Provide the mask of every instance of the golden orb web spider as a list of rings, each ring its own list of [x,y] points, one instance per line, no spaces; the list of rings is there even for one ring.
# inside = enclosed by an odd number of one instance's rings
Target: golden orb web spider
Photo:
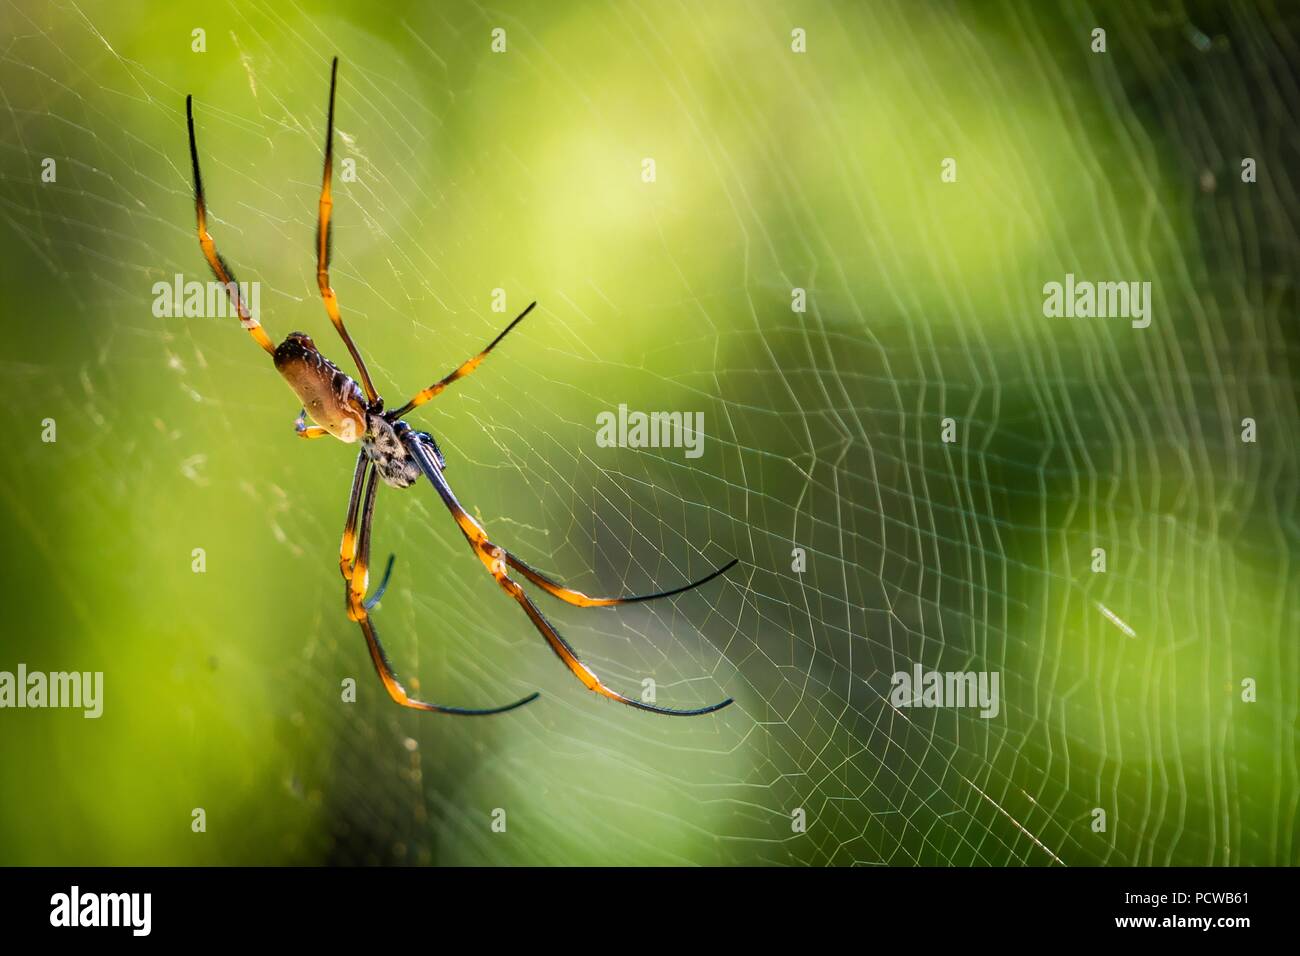
[[[306,440],[330,435],[348,443],[360,441],[339,556],[348,617],[360,625],[377,674],[393,700],[404,707],[447,714],[484,716],[509,711],[537,699],[537,692],[505,706],[483,709],[445,706],[411,698],[398,680],[381,644],[369,613],[386,589],[393,564],[392,555],[374,596],[366,599],[371,532],[379,478],[394,488],[410,488],[423,473],[451,514],[479,560],[506,594],[518,603],[558,657],[589,690],[632,707],[659,714],[690,716],[708,714],[730,705],[733,699],[697,709],[668,709],[629,698],[604,685],[551,624],[507,569],[512,569],[554,597],[577,607],[606,607],[668,597],[691,590],[723,574],[737,563],[736,558],[700,580],[664,592],[613,598],[592,597],[556,582],[489,540],[483,527],[461,506],[444,476],[445,460],[432,434],[415,430],[400,417],[432,399],[450,385],[474,371],[484,359],[535,307],[534,301],[481,351],[397,409],[385,411],[360,353],[344,325],[329,277],[334,108],[338,58],[333,58],[316,245],[318,286],[329,318],[345,344],[359,372],[361,385],[328,360],[305,333],[291,332],[277,348],[246,307],[232,273],[207,230],[207,213],[196,144],[191,95],[185,99],[199,245],[216,279],[223,284],[243,326],[266,352],[304,405],[294,425],[298,435]]]

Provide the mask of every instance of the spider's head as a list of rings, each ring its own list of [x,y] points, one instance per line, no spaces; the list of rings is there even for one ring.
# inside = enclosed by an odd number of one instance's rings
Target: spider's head
[[[334,436],[346,442],[356,442],[364,437],[369,427],[368,409],[362,391],[355,381],[326,358],[316,347],[309,335],[294,331],[275,349],[274,364],[298,396],[311,419]]]

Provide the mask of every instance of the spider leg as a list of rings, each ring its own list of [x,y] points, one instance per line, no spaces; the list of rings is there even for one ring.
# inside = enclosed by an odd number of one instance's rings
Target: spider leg
[[[442,379],[418,393],[404,405],[388,414],[389,420],[396,420],[411,410],[429,401],[451,384],[473,372],[498,343],[524,319],[533,309],[538,304],[534,301],[479,353],[467,360]]]
[[[441,705],[411,698],[398,680],[381,644],[371,619],[365,617],[359,623],[366,638],[372,661],[381,680],[392,699],[400,705],[408,708],[443,714],[463,716],[485,716],[504,713],[528,704],[537,699],[541,693],[536,692],[512,703],[495,708],[475,709]]]
[[[356,555],[356,528],[360,510],[362,489],[369,462],[364,452],[358,454],[358,459],[350,494],[347,519],[340,549],[340,570],[349,593],[353,575],[352,570]],[[387,589],[396,555],[390,554],[380,583],[374,594],[364,602],[364,608],[368,611],[378,604]]]
[[[362,384],[369,402],[374,403],[378,397],[369,375],[368,370],[342,319],[335,294],[331,286],[329,267],[331,251],[332,180],[333,160],[332,147],[334,128],[334,111],[338,58],[334,57],[332,62],[322,184],[319,202],[317,238],[317,271],[318,285],[325,308],[333,325],[348,349],[359,371]]]
[[[590,668],[579,659],[574,649],[554,628],[523,590],[521,586],[502,571],[498,571],[493,575],[503,590],[519,603],[532,622],[563,663],[588,689],[605,697],[635,708],[654,713],[673,716],[696,716],[708,714],[725,708],[735,701],[732,697],[715,704],[695,709],[671,709],[645,703],[623,695],[605,685]]]
[[[528,579],[556,598],[578,607],[600,607],[624,605],[674,596],[696,588],[720,576],[738,563],[738,559],[734,559],[701,579],[670,590],[654,593],[616,597],[593,597],[574,589],[566,587],[536,570],[508,551],[503,551],[504,559],[509,566],[517,570]]]
[[[295,432],[300,438],[307,439],[313,439],[323,437],[331,433],[321,426],[315,425],[307,425],[306,420],[306,411],[304,407],[300,412],[294,423]]]
[[[734,703],[732,698],[703,708],[679,710],[655,706],[628,697],[606,686],[589,667],[582,662],[573,648],[555,629],[514,579],[507,575],[505,553],[488,539],[485,530],[459,503],[429,450],[417,434],[407,434],[406,445],[450,512],[478,557],[504,591],[518,603],[554,652],[571,672],[591,691],[634,708],[660,714],[676,716],[697,716],[714,712]]]
[[[364,598],[366,585],[371,533],[377,488],[378,471],[370,467],[362,454],[358,467],[358,476],[369,470],[359,532],[355,538],[354,555],[350,572],[345,572],[348,616],[359,624],[365,637],[372,662],[380,679],[391,698],[401,706],[424,711],[463,716],[484,716],[506,712],[531,702],[539,696],[538,692],[504,706],[485,709],[474,709],[441,705],[412,698],[398,679],[380,641],[373,623],[368,613],[369,607]],[[349,508],[348,525],[355,525],[358,479],[354,477],[353,493]],[[345,529],[344,544],[349,545],[350,533]]]
[[[370,464],[369,460],[363,451],[358,454],[350,492],[347,516],[340,546],[339,567],[345,583],[350,584],[353,563],[356,553],[356,530],[365,478]]]
[[[393,568],[395,560],[395,554],[390,554],[387,560],[385,570],[380,583],[372,596],[365,601],[364,606],[367,611],[371,610],[379,603],[387,589],[389,581]]]
[[[196,143],[192,104],[192,96],[187,95],[186,104],[188,135],[191,156],[198,240],[204,256],[217,280],[224,285],[227,295],[239,316],[241,324],[265,351],[273,355],[276,349],[262,326],[250,313],[241,295],[231,269],[217,251],[214,240],[207,230],[207,210]]]

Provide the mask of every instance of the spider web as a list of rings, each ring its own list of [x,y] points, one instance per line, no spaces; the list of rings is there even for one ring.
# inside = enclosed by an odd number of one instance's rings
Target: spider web
[[[1295,60],[1297,17],[1193,6],[794,4],[757,11],[741,4],[453,5],[381,15],[373,7],[214,3],[197,15],[156,4],[136,23],[95,2],[2,6],[0,182],[10,434],[23,436],[0,468],[5,514],[17,545],[4,566],[24,604],[7,657],[104,672],[110,696],[101,722],[27,720],[7,743],[32,766],[30,782],[4,799],[5,863],[185,862],[543,864],[1295,864],[1297,808],[1296,343]],[[337,157],[356,161],[356,182],[336,181],[333,286],[381,393],[398,403],[476,351],[532,298],[542,303],[474,375],[410,417],[439,437],[456,492],[499,544],[589,594],[668,589],[739,556],[726,578],[678,598],[612,610],[541,606],[603,680],[636,697],[648,677],[666,707],[737,701],[716,716],[681,721],[638,713],[586,693],[477,564],[427,485],[379,497],[374,562],[398,554],[394,581],[375,617],[399,673],[431,700],[486,707],[541,689],[541,700],[509,716],[468,721],[411,713],[389,704],[343,611],[334,561],[353,458],[335,443],[294,440],[292,396],[233,320],[154,318],[152,283],[207,278],[194,239],[182,102],[193,91],[214,236],[241,281],[260,281],[263,321],[274,339],[301,328],[347,368],[316,294],[312,249],[329,56],[341,55]],[[1154,322],[1043,318],[1041,285],[1066,275],[1152,282]],[[705,413],[705,454],[597,447],[594,416],[617,407]],[[889,675],[923,669],[1000,673],[1001,713],[892,706]],[[27,828],[40,806],[61,807],[79,823]],[[54,446],[32,439],[46,415],[60,423]],[[209,813],[203,840],[187,827],[193,806]],[[1109,52],[1088,51],[1095,26],[1107,29]],[[1240,182],[1243,156],[1258,160],[1258,182]],[[808,53],[791,53],[791,28],[807,30]],[[939,181],[943,158],[957,158],[957,183]],[[1257,420],[1259,441],[1241,442],[1242,418]],[[57,160],[57,182],[39,181],[44,157]]]

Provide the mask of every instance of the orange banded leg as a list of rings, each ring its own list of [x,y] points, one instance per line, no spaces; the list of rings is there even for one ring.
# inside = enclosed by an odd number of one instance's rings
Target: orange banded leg
[[[364,482],[370,463],[366,455],[362,451],[358,456],[350,493],[347,516],[340,546],[339,566],[345,585],[350,584],[352,566],[356,553],[356,531]]]
[[[186,104],[188,133],[191,156],[198,238],[201,249],[215,277],[225,288],[228,297],[239,316],[241,324],[267,353],[274,355],[275,347],[262,326],[250,313],[240,293],[232,271],[216,249],[215,243],[207,229],[207,210],[196,144],[192,104],[192,96],[187,95]]]
[[[308,425],[306,421],[306,412],[304,407],[294,422],[295,431],[299,438],[308,439],[314,439],[326,436],[330,433],[323,427],[316,425]]]
[[[701,579],[670,590],[648,594],[617,597],[593,597],[575,589],[569,588],[544,575],[507,551],[503,551],[503,556],[507,564],[518,571],[529,580],[556,598],[578,607],[602,607],[623,605],[674,596],[696,588],[720,576],[738,563],[738,559],[734,559]]]
[[[675,709],[660,707],[642,702],[619,693],[605,685],[590,668],[579,659],[575,650],[555,629],[536,606],[518,583],[502,572],[493,574],[501,588],[520,605],[555,653],[570,671],[590,690],[607,698],[632,707],[654,713],[675,716],[696,716],[708,714],[722,709],[733,703],[733,698],[728,698],[716,704],[694,709]]]
[[[410,697],[398,679],[378,637],[371,618],[364,618],[359,623],[366,639],[372,662],[380,679],[393,701],[407,708],[450,715],[469,716],[485,716],[507,712],[530,703],[538,698],[540,693],[536,692],[510,704],[494,708],[478,709],[441,705]]]
[[[485,530],[465,510],[451,492],[444,476],[440,475],[441,487],[445,487],[448,493],[442,496],[465,536],[480,554],[489,554],[492,561],[503,562],[554,597],[578,607],[605,607],[636,603],[674,596],[701,586],[720,576],[737,564],[739,559],[734,559],[702,578],[670,590],[646,594],[615,597],[594,597],[561,584],[537,570],[508,551],[495,545],[487,539]],[[491,571],[491,562],[485,562]],[[433,451],[426,446],[422,446],[428,451]],[[383,581],[387,582],[387,571]]]
[[[669,709],[641,702],[621,694],[604,684],[590,668],[580,660],[576,652],[555,629],[514,579],[507,574],[508,561],[506,552],[491,543],[481,525],[460,505],[428,448],[423,444],[419,435],[411,434],[406,445],[450,512],[478,557],[503,590],[518,603],[554,652],[571,672],[590,690],[612,700],[644,711],[675,716],[697,716],[714,712],[734,703],[731,697],[719,703],[696,709]]]
[[[382,592],[384,584],[371,602],[364,601],[370,546],[371,532],[377,489],[378,473],[362,455],[357,474],[362,477],[369,470],[359,528],[353,548],[354,555],[350,571],[345,573],[349,617],[361,626],[372,662],[381,681],[393,701],[407,708],[452,715],[483,716],[507,712],[537,699],[538,692],[504,706],[485,709],[473,709],[441,705],[412,698],[398,679],[378,637],[374,624],[368,613],[370,607]],[[355,502],[349,507],[349,524],[354,523],[357,509]],[[360,485],[359,478],[354,478],[354,502]],[[350,536],[345,529],[344,542],[348,544]]]
[[[378,586],[375,590],[372,596],[365,601],[364,608],[368,611],[372,610],[381,600],[387,589],[392,572],[395,560],[395,554],[389,554],[384,573]]]
[[[377,468],[370,468],[365,491],[364,503],[354,558],[349,572],[345,595],[349,618],[355,621],[360,621],[366,617],[365,596],[368,584],[368,567],[370,547],[370,535],[377,494],[379,477]]]
[[[360,453],[352,485],[346,522],[340,550],[340,569],[345,583],[350,585],[352,565],[356,554],[356,530],[366,469],[369,463],[364,453]],[[380,583],[373,596],[365,601],[364,608],[368,611],[378,604],[387,589],[395,560],[395,555],[390,554]]]
[[[442,379],[418,393],[413,398],[400,408],[391,413],[391,418],[399,418],[411,410],[429,401],[451,384],[473,372],[499,342],[529,314],[537,304],[535,300],[479,353],[467,360]]]
[[[318,285],[324,305],[331,321],[350,353],[359,371],[362,385],[368,401],[374,403],[378,397],[365,364],[342,319],[336,296],[331,286],[329,267],[331,248],[330,234],[332,210],[332,176],[333,162],[332,147],[334,128],[334,112],[338,57],[332,63],[322,185],[319,201],[317,239],[317,271]]]

